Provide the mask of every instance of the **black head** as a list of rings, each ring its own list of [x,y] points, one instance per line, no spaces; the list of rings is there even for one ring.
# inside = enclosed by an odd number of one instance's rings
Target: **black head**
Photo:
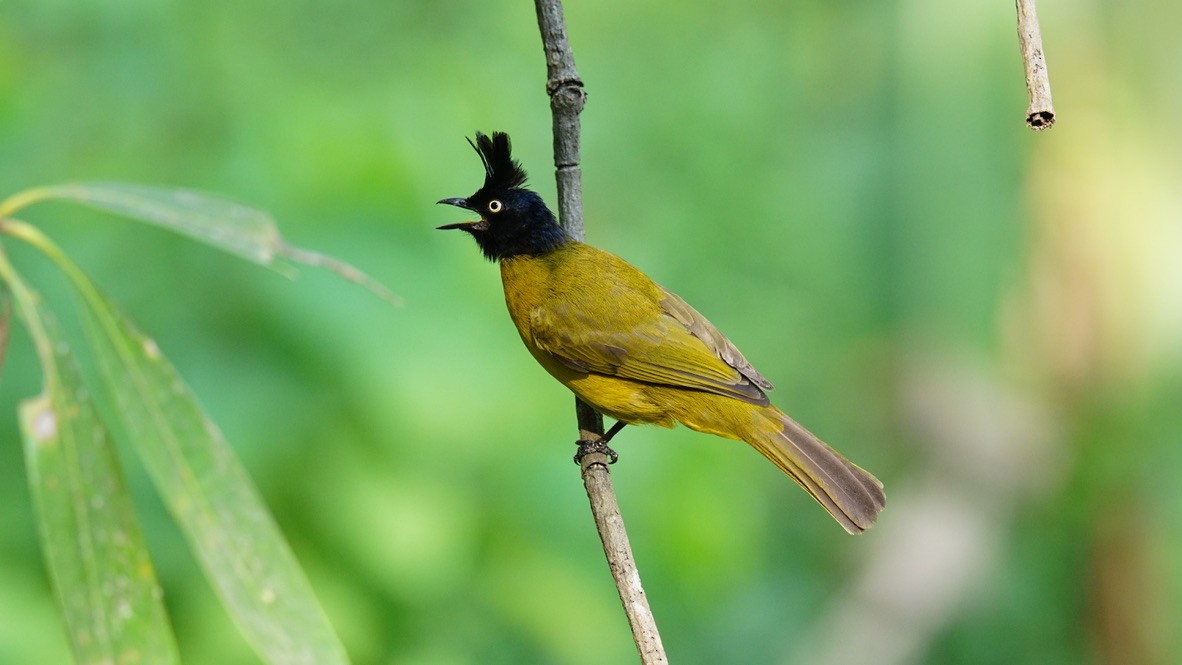
[[[521,254],[542,254],[567,244],[570,240],[546,205],[536,193],[523,187],[528,177],[518,162],[512,159],[510,139],[506,133],[496,132],[490,137],[477,132],[475,143],[469,141],[480,157],[486,172],[484,185],[470,197],[444,199],[437,203],[454,205],[480,214],[480,220],[444,225],[438,229],[460,229],[472,235],[486,257],[494,261]]]

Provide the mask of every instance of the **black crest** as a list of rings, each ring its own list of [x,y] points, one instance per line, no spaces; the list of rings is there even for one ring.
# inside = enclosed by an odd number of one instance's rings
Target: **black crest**
[[[511,143],[508,135],[503,132],[494,132],[491,137],[477,131],[475,144],[469,138],[469,142],[480,157],[487,173],[483,189],[496,191],[516,188],[524,185],[527,179],[527,174],[518,162],[511,157]]]

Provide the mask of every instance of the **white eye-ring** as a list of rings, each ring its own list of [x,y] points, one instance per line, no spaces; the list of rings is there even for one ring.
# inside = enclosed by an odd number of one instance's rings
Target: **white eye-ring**
[[[495,199],[490,201],[487,205],[488,210],[492,213],[498,213],[503,210],[504,206],[502,202]]]

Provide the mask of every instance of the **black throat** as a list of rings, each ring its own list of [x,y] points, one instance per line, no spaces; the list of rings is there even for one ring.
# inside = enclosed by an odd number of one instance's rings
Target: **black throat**
[[[523,225],[501,226],[494,222],[484,229],[472,228],[470,232],[485,257],[494,262],[514,256],[523,255],[540,255],[556,250],[574,241],[559,224],[551,218],[548,223]]]

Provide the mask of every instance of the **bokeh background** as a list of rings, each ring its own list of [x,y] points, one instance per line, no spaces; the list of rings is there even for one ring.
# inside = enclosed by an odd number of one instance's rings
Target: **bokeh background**
[[[589,240],[630,260],[708,315],[776,385],[775,402],[886,482],[890,503],[875,530],[848,537],[803,492],[744,446],[682,430],[626,429],[613,477],[670,658],[679,663],[1172,663],[1182,643],[1182,186],[1182,51],[1176,36],[1182,5],[1151,0],[1040,3],[1059,124],[1041,135],[1028,131],[1012,4],[925,1],[696,3],[569,0],[565,9],[577,62],[591,95],[583,117],[585,201]],[[36,185],[82,180],[119,180],[200,188],[273,212],[291,242],[332,253],[367,270],[406,299],[400,310],[331,275],[307,269],[294,281],[156,229],[55,203],[22,214],[58,239],[173,360],[220,424],[261,488],[357,664],[633,663],[632,645],[573,464],[573,399],[526,354],[504,312],[497,273],[463,236],[433,231],[461,214],[433,201],[474,191],[483,172],[463,137],[478,129],[508,131],[539,192],[553,201],[549,109],[532,2],[129,0],[6,0],[0,4],[0,196]],[[0,390],[0,663],[67,663],[68,652],[38,551],[14,415],[17,402],[40,388],[29,342],[20,330],[11,339]],[[257,663],[226,617],[132,455],[124,458],[187,664]],[[7,239],[3,246],[64,318],[73,306],[67,287],[41,257]]]

